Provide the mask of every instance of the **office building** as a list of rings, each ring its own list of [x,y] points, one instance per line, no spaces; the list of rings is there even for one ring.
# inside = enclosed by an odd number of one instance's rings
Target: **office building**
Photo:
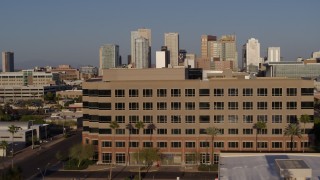
[[[196,54],[191,53],[187,53],[185,58],[184,65],[186,67],[193,68],[197,67],[195,66],[196,62]]]
[[[219,74],[208,73],[205,80],[201,80],[202,70],[175,68],[163,68],[161,69],[106,69],[102,81],[84,82],[83,87],[83,122],[82,143],[87,144],[94,144],[97,155],[96,159],[98,163],[133,164],[137,163],[133,155],[138,149],[149,147],[159,148],[162,155],[160,160],[162,165],[180,165],[202,163],[209,164],[212,156],[211,149],[212,145],[211,136],[206,134],[206,128],[215,126],[221,133],[214,138],[214,160],[221,151],[286,151],[290,150],[290,137],[284,136],[284,129],[291,123],[296,123],[302,114],[306,114],[312,117],[314,113],[313,106],[314,97],[313,92],[313,81],[308,80],[279,78],[261,78],[247,79],[234,73],[230,70]],[[294,137],[293,151],[301,151],[303,146],[307,151],[315,138],[311,131],[313,127],[313,122],[305,124],[307,134],[303,134],[301,138]],[[259,120],[268,124],[257,137],[254,126]],[[141,129],[136,129],[134,124],[140,121],[144,122],[145,128]],[[110,122],[116,121],[120,127],[114,130],[110,128]],[[199,155],[199,161],[194,160],[196,155]],[[134,128],[126,129],[130,125]]]
[[[319,59],[320,57],[320,51],[316,51],[318,52],[313,52],[312,54],[312,58],[315,59]]]
[[[166,46],[162,46],[161,49],[161,51],[156,51],[156,68],[168,68],[169,62],[169,51],[168,51]]]
[[[97,67],[89,66],[82,66],[82,68],[81,66],[79,70],[80,72],[80,79],[87,80],[91,78],[97,77],[98,75],[98,73],[99,71]]]
[[[108,44],[101,46],[99,51],[99,55],[100,59],[99,62],[99,74],[102,75],[103,69],[115,68],[121,65],[119,61],[119,46],[115,44]]]
[[[216,36],[208,35],[202,35],[201,38],[201,58],[205,58],[210,59],[217,56],[217,50],[218,52],[217,45],[217,38]]]
[[[133,64],[132,65],[135,69],[136,67],[136,60],[137,62],[136,55],[136,39],[141,38],[141,37],[146,39],[147,40],[148,40],[149,49],[148,52],[148,67],[145,68],[151,67],[151,50],[152,42],[151,29],[142,28],[135,31],[131,31],[131,56],[130,63],[128,61],[128,64]],[[142,61],[140,60],[139,60],[140,62]]]
[[[281,58],[280,53],[280,47],[268,47],[268,62],[280,62]]]
[[[58,65],[58,67],[55,67],[50,70],[50,72],[54,73],[59,75],[59,79],[61,82],[66,80],[71,81],[77,80],[80,79],[80,71],[78,69],[74,68],[71,67],[71,65],[63,64],[62,65]]]
[[[184,66],[184,64],[186,57],[187,51],[183,49],[180,49],[178,55],[178,66]]]
[[[246,72],[250,72],[257,73],[259,70],[259,66],[262,62],[262,60],[260,56],[260,44],[258,40],[254,38],[250,38],[247,42],[247,43],[243,45],[242,55],[243,67],[246,71]]]
[[[2,72],[14,72],[14,53],[12,52],[2,52]]]
[[[234,71],[238,71],[238,55],[236,41],[236,35],[223,35],[219,40],[220,46],[219,44],[220,50],[220,61],[232,61],[233,63],[233,69]]]
[[[142,68],[149,68],[149,61],[150,51],[149,53],[150,48],[149,44],[149,40],[143,37],[140,37],[135,39],[135,66],[133,67],[141,69]]]
[[[270,62],[263,65],[266,67],[266,76],[269,77],[278,77],[297,78],[310,78],[314,79],[320,75],[320,63],[313,62],[315,63],[296,62],[292,61],[293,62],[286,61],[288,62]]]
[[[170,54],[170,64],[173,68],[173,66],[178,66],[178,62],[179,46],[179,34],[177,33],[165,33],[164,38],[164,43],[168,50]]]
[[[0,86],[23,86],[34,85],[38,86],[47,85],[54,85],[59,84],[60,78],[59,80],[59,76],[57,73],[41,72],[36,72],[33,70],[25,70],[17,72],[12,72],[0,73]]]

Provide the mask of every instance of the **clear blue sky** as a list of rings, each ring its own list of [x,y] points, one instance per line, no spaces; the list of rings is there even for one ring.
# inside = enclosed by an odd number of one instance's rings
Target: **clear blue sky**
[[[155,51],[160,49],[163,44],[163,37],[165,32],[178,32],[180,36],[180,48],[200,56],[200,38],[202,34],[220,35],[236,33],[239,57],[241,53],[241,46],[251,37],[257,38],[261,44],[261,55],[265,57],[267,46],[281,46],[281,55],[287,60],[294,60],[298,57],[310,58],[311,52],[320,50],[320,17],[319,12],[320,0],[206,0],[163,0],[159,1],[151,0],[63,0],[46,1],[42,0],[15,1],[11,0],[0,0],[0,51],[15,51],[15,67],[20,68],[29,68],[37,64],[41,66],[45,65],[70,64],[75,67],[89,64],[98,66],[99,56],[99,48],[102,44],[115,43],[120,46],[120,53],[125,63],[130,52],[130,31],[143,27],[152,29],[152,45],[153,63]]]

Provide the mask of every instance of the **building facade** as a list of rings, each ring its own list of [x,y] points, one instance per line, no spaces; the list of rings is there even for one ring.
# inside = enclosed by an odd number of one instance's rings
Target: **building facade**
[[[247,72],[258,72],[259,70],[259,65],[262,63],[260,55],[260,44],[258,40],[254,38],[250,38],[247,42],[247,43],[243,45],[243,49],[242,51],[243,57],[242,62],[243,60],[243,67],[246,71]]]
[[[164,43],[167,48],[170,54],[170,65],[173,66],[178,66],[179,62],[178,64],[179,45],[179,34],[177,33],[165,33],[164,36]]]
[[[130,63],[128,60],[128,64],[131,64],[135,69],[136,65],[136,60],[137,62],[136,56],[137,58],[136,54],[137,50],[136,49],[136,39],[141,38],[141,37],[147,39],[148,41],[149,46],[148,49],[148,67],[151,67],[151,52],[152,40],[151,29],[142,28],[135,31],[131,31],[131,56]]]
[[[132,154],[137,152],[139,148],[153,147],[159,148],[162,154],[160,163],[170,165],[195,164],[194,158],[195,154],[199,154],[201,163],[210,163],[211,149],[211,136],[207,135],[205,129],[214,126],[220,130],[220,134],[215,137],[214,144],[214,155],[222,151],[285,151],[290,149],[290,138],[284,136],[284,128],[291,123],[296,123],[298,118],[303,114],[313,115],[313,82],[308,80],[269,78],[246,79],[224,74],[206,80],[194,79],[188,79],[187,69],[175,68],[166,68],[164,69],[111,69],[105,71],[101,82],[87,82],[83,84],[83,144],[93,144],[97,152],[96,160],[100,163],[136,164]],[[301,139],[295,138],[294,149],[300,151],[303,146],[308,148],[313,136],[309,134],[304,134]],[[262,130],[257,139],[254,124],[259,121],[266,122],[267,128]],[[134,125],[141,120],[145,124],[144,128],[139,130]],[[109,124],[115,120],[120,126],[116,129],[111,129]],[[307,133],[313,127],[313,123],[306,123]],[[126,129],[130,125],[134,128]]]
[[[45,85],[54,85],[58,83],[59,79],[59,75],[56,73],[38,72],[34,72],[34,70],[24,70],[22,71],[16,72],[12,72],[0,73],[0,86],[21,86],[34,85],[38,86]]]
[[[208,35],[202,35],[201,38],[201,58],[208,58],[208,59],[216,57],[214,52],[217,52],[217,48],[214,46],[217,42],[217,38],[216,36]]]
[[[268,62],[280,62],[281,58],[280,53],[280,47],[268,47]]]
[[[278,77],[297,78],[315,78],[319,76],[320,72],[320,63],[314,63],[294,62],[270,62],[263,65],[266,67],[266,76],[269,77]]]
[[[149,44],[149,40],[143,37],[140,37],[135,39],[135,61],[134,68],[139,68],[137,69],[145,68],[149,68],[149,61],[150,51],[149,53],[150,48]]]
[[[220,47],[220,61],[233,61],[233,69],[234,71],[238,71],[238,55],[236,41],[236,35],[224,35],[219,39]]]
[[[119,46],[115,44],[107,44],[102,46],[101,46],[99,50],[99,58],[100,56],[99,65],[100,65],[99,68],[100,73],[98,74],[102,75],[103,69],[115,68],[121,65],[119,62]]]
[[[2,52],[2,72],[14,72],[14,53],[12,52]]]

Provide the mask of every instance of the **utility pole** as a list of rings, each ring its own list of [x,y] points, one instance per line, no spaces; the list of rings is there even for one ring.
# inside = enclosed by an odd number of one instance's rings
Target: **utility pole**
[[[34,149],[34,140],[33,129],[34,131],[33,126],[34,124],[33,123],[35,120],[30,120],[32,123],[31,130],[32,132],[32,149]]]

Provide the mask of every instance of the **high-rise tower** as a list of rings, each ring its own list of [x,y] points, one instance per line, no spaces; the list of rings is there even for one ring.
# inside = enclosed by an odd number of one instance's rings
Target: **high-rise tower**
[[[170,65],[173,66],[178,66],[178,62],[179,44],[179,34],[177,33],[165,33],[164,38],[164,43],[168,50],[170,54]]]
[[[136,30],[138,31],[131,31],[131,65],[132,63],[133,67],[136,67],[136,54],[135,56],[136,50],[136,42],[135,42],[138,38],[142,37],[148,40],[148,46],[149,44],[148,51],[148,66],[146,67],[151,67],[151,50],[152,40],[151,33],[151,29],[147,29],[143,28],[141,29]]]
[[[99,50],[99,58],[100,56],[99,65],[99,75],[103,75],[103,69],[115,68],[116,67],[120,66],[119,51],[119,46],[115,44],[107,44],[102,46],[101,46]]]
[[[135,68],[149,68],[149,55],[150,55],[149,51],[150,47],[149,44],[149,40],[143,37],[138,37],[140,38],[135,39]]]
[[[233,69],[234,71],[238,71],[238,56],[236,44],[236,36],[234,35],[224,35],[219,39],[220,45],[220,57],[222,61],[232,61],[233,63]]]
[[[201,38],[201,58],[205,58],[210,59],[213,57],[214,57],[214,50],[216,50],[218,49],[214,47],[215,43],[217,43],[217,38],[216,36],[208,35],[202,35]]]
[[[250,38],[247,42],[247,43],[243,45],[243,49],[242,54],[243,54],[242,59],[243,57],[243,68],[245,68],[247,72],[258,72],[259,66],[259,65],[262,61],[261,62],[260,51],[260,44],[257,39],[253,38]]]
[[[2,72],[14,72],[14,53],[12,52],[2,52]]]

